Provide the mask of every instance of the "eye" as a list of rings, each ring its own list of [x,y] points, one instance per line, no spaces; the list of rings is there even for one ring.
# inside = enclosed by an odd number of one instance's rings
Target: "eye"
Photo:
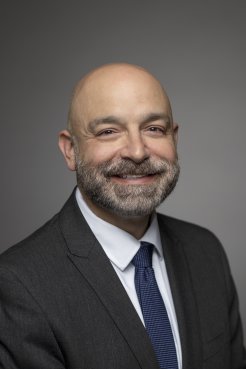
[[[166,130],[165,127],[161,126],[150,126],[146,128],[147,133],[152,134],[150,135],[162,136],[166,134]]]
[[[97,136],[110,135],[114,133],[115,132],[111,129],[107,129],[107,130],[102,131],[98,133],[97,132]]]
[[[165,130],[163,128],[157,127],[150,127],[149,130],[153,132],[162,132]]]
[[[119,130],[112,128],[108,128],[106,129],[100,130],[100,131],[95,134],[95,135],[98,139],[107,140],[116,139],[119,135]]]

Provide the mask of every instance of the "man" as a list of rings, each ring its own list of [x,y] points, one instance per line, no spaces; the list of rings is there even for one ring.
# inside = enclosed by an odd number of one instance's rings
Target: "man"
[[[155,213],[155,208],[165,199],[175,186],[179,173],[179,168],[176,149],[178,126],[173,121],[169,100],[161,85],[150,73],[139,67],[126,64],[114,64],[101,67],[91,72],[80,81],[74,91],[69,113],[68,129],[60,132],[59,145],[70,170],[76,170],[78,186],[60,212],[35,233],[3,254],[0,259],[0,368],[9,369],[140,369],[176,368],[191,369],[246,369],[246,362],[237,296],[223,249],[217,239],[208,231],[198,226]]]

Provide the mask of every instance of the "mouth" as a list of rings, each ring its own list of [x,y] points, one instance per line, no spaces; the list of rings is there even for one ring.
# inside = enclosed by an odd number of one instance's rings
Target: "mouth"
[[[149,174],[140,174],[136,175],[131,174],[115,175],[111,176],[110,178],[113,182],[117,183],[126,184],[136,184],[140,185],[149,184],[155,181],[155,180],[158,175],[157,173]]]

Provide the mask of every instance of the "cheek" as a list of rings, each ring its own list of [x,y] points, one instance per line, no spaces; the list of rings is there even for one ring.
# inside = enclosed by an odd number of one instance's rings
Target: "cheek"
[[[117,150],[111,145],[86,145],[83,157],[83,159],[87,162],[91,164],[97,164],[110,160],[116,156],[117,154]]]
[[[172,162],[176,160],[177,158],[177,154],[176,147],[174,143],[174,142],[165,142],[160,143],[157,143],[151,147],[151,154],[159,157],[170,161]]]

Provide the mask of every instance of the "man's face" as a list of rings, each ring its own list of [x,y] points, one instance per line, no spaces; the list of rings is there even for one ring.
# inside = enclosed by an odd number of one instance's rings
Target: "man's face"
[[[130,71],[117,71],[109,75],[99,74],[96,79],[89,81],[79,95],[74,106],[77,126],[75,145],[76,168],[78,185],[84,197],[96,207],[123,217],[141,216],[151,214],[154,209],[162,202],[175,186],[179,173],[176,150],[176,129],[172,123],[171,111],[168,100],[159,84],[150,76],[142,72],[134,73]]]

